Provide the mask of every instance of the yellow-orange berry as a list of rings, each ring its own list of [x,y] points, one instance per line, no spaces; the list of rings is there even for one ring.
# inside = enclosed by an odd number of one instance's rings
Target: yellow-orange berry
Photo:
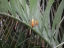
[[[36,20],[32,19],[31,24],[32,27],[36,26],[35,25],[35,21]]]
[[[35,19],[35,24],[38,25],[38,21],[36,20]]]

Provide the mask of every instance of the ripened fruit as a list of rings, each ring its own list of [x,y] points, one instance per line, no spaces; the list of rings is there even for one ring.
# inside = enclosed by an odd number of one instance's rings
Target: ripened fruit
[[[35,21],[36,20],[32,19],[31,24],[32,27],[36,26],[35,25]]]
[[[38,21],[34,19],[32,19],[31,22],[31,26],[34,27],[36,25],[38,25]]]

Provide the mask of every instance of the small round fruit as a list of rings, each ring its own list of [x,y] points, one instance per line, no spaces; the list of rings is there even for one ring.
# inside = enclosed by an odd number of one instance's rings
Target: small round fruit
[[[36,20],[35,19],[35,24],[38,25],[38,21]]]
[[[31,24],[32,27],[36,26],[35,25],[35,21],[36,20],[32,19]]]

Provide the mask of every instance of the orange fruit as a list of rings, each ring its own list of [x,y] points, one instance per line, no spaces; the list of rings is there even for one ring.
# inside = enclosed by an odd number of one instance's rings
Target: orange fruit
[[[35,19],[35,24],[38,25],[38,21],[36,20]]]
[[[32,19],[31,24],[32,27],[36,26],[35,25],[35,21],[36,20]]]
[[[38,25],[38,21],[34,19],[32,19],[31,24],[32,28],[33,27],[36,25]]]

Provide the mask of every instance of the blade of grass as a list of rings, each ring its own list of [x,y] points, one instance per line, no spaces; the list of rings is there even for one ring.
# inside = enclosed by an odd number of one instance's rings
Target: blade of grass
[[[0,11],[3,12],[4,10],[1,4],[0,5]]]
[[[4,0],[1,0],[1,3],[5,13],[6,12],[8,11],[6,4],[6,0],[2,1]]]
[[[50,29],[49,28],[50,21],[49,23],[50,20],[49,19],[50,10],[52,5],[54,1],[55,0],[49,0],[45,11],[44,14],[43,19],[43,23],[44,27],[46,30],[47,37],[48,35],[50,37],[50,41],[52,41],[52,33]],[[50,34],[49,35],[49,33],[50,33]]]
[[[16,11],[15,4],[16,6],[15,1],[16,0],[11,0],[9,1],[10,3],[9,7],[10,5],[13,12],[14,17],[16,15]]]
[[[56,44],[57,46],[59,43],[57,39],[57,38],[59,31],[59,25],[61,18],[64,7],[63,3],[64,5],[64,0],[62,0],[58,8],[57,12],[53,21],[52,31],[54,34],[54,30],[55,32],[55,36],[54,36]],[[55,31],[55,26],[56,26],[56,30]]]
[[[64,0],[62,0],[58,8],[57,12],[53,21],[53,25],[52,28],[54,29],[56,25],[58,25],[61,19],[62,14],[64,7]]]
[[[24,13],[23,7],[22,9],[20,2],[18,1],[20,0],[15,0],[15,5],[16,3],[15,7],[16,5],[16,9],[18,13],[22,19],[23,21],[27,22],[27,18],[25,14]]]
[[[36,10],[37,6],[37,0],[29,0],[29,4],[31,4],[29,6],[30,10],[29,8],[29,13],[30,19],[34,18],[34,14]]]
[[[44,14],[43,18],[45,27],[48,27],[49,21],[49,15],[51,7],[54,1],[55,0],[49,0],[45,11]]]

